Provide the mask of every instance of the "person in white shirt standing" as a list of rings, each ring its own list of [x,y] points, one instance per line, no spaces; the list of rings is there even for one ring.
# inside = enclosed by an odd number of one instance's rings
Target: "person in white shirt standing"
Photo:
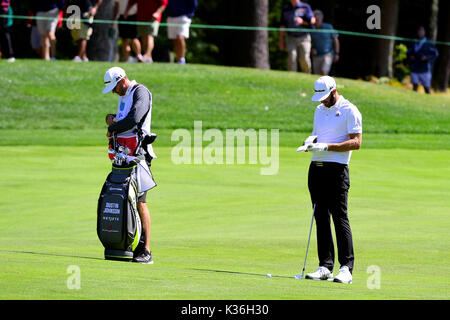
[[[107,137],[111,137],[114,133],[117,137],[118,143],[130,150],[129,156],[133,156],[139,145],[139,140],[142,136],[140,132],[144,135],[150,135],[152,103],[152,96],[149,90],[143,85],[138,83],[134,80],[130,81],[122,68],[118,67],[112,67],[106,71],[104,78],[105,87],[102,91],[104,94],[110,92],[119,95],[119,102],[117,114],[108,114],[106,117],[106,122],[108,126]],[[144,248],[136,249],[136,255],[132,262],[147,264],[153,264],[153,259],[150,247],[150,231],[151,225],[150,214],[146,202],[146,191],[139,194],[137,207],[140,216],[145,237]],[[152,159],[157,158],[150,143],[147,147],[147,152]],[[110,138],[110,144],[112,143]]]
[[[317,141],[306,146],[306,151],[313,152],[308,175],[308,186],[314,210],[314,215],[316,223],[319,267],[315,272],[306,275],[305,279],[322,280],[328,280],[333,278],[333,272],[335,255],[330,220],[330,213],[334,222],[340,267],[339,274],[334,278],[334,282],[347,283],[352,283],[352,276],[354,261],[353,239],[347,212],[347,206],[348,192],[350,185],[348,165],[351,157],[352,151],[360,149],[362,141],[362,117],[357,107],[337,93],[335,80],[327,75],[317,79],[314,86],[315,92],[311,100],[322,102],[315,110],[313,130],[312,135],[317,137]]]
[[[192,19],[198,6],[197,0],[169,0],[167,7],[168,38],[173,40],[174,50],[176,57],[176,62],[179,64],[186,64],[186,41],[189,37],[189,30]]]

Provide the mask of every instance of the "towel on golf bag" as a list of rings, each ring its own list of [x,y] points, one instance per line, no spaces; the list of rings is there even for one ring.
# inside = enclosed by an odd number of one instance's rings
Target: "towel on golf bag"
[[[138,193],[142,193],[151,189],[155,187],[156,185],[155,181],[154,180],[150,169],[146,162],[147,161],[139,161],[137,165],[137,187]]]

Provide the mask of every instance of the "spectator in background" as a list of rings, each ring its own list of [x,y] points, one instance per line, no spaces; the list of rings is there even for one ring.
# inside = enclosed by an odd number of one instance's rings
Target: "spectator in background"
[[[89,20],[86,22],[80,21],[80,28],[75,28],[71,30],[71,34],[73,39],[77,42],[78,48],[77,56],[74,57],[73,62],[88,62],[89,60],[87,56],[87,44],[91,37],[93,32],[93,24],[94,18],[103,0],[70,0],[70,5],[76,5],[80,7],[81,13],[81,19]]]
[[[320,30],[329,30],[333,32],[311,32],[312,46],[311,54],[312,56],[313,74],[328,75],[331,69],[332,64],[337,62],[339,58],[340,45],[338,35],[331,24],[323,23],[324,16],[321,10],[314,10],[315,22],[315,29]]]
[[[36,53],[38,57],[42,57],[42,38],[38,31],[37,26],[36,19],[34,18],[37,12],[37,8],[38,2],[31,2],[28,9],[28,13],[29,19],[27,19],[27,28],[31,28],[30,35],[30,43],[31,47]],[[57,27],[56,26],[56,30],[62,27],[63,21],[63,11],[59,12]],[[55,56],[56,54],[55,50],[55,46],[50,46],[50,60],[56,60]]]
[[[284,28],[309,29],[316,22],[310,5],[299,0],[291,0],[283,9],[280,24],[281,29],[280,32],[279,48],[284,51],[285,47],[285,33]],[[301,71],[307,73],[311,73],[311,61],[310,57],[311,49],[311,37],[309,32],[299,32],[287,31],[287,38],[288,64],[288,71],[297,71],[297,59],[299,63]]]
[[[0,47],[3,52],[2,56],[7,59],[8,62],[15,62],[14,54],[9,30],[11,23],[8,18],[0,17]],[[0,0],[0,14],[5,15],[9,15],[10,11],[10,0]]]
[[[42,38],[41,38],[37,29],[36,23],[34,19],[31,23],[30,27],[31,29],[30,40],[30,44],[32,48],[36,53],[39,57],[42,57]]]
[[[432,67],[434,62],[439,55],[437,50],[434,44],[426,38],[425,34],[426,34],[424,26],[420,26],[417,32],[418,40],[413,43],[408,50],[407,54],[409,61],[411,73],[411,82],[413,85],[413,90],[417,91],[419,83],[423,85],[424,89],[427,94],[430,94],[431,81],[432,77]]]
[[[168,14],[167,23],[169,24],[168,29],[168,38],[173,40],[175,54],[176,56],[176,61],[180,64],[186,64],[186,39],[189,38],[189,29],[192,17],[193,17],[198,5],[197,0],[170,0],[167,9],[167,16]]]
[[[42,39],[37,29],[35,17],[37,7],[36,6],[36,2],[32,2],[29,7],[28,10],[28,14],[29,18],[27,21],[27,28],[31,28],[30,37],[30,44],[32,49],[36,52],[37,56],[42,57]]]
[[[128,11],[133,5],[137,3],[137,21],[142,22],[148,22],[148,24],[142,25],[141,24],[137,26],[138,34],[141,38],[144,55],[143,56],[143,62],[148,63],[153,63],[152,53],[154,48],[154,38],[158,36],[158,32],[163,13],[167,6],[168,0],[129,0],[127,8],[124,17],[128,18]]]
[[[65,7],[65,0],[38,0],[36,4],[36,15],[37,19],[36,24],[38,31],[42,38],[42,59],[47,60],[51,60],[51,57],[54,57],[56,49],[56,39],[55,32],[58,24],[60,13]]]
[[[133,61],[130,55],[131,50],[132,49],[135,54],[137,61],[141,62],[143,61],[143,57],[141,53],[141,44],[138,38],[137,30],[137,26],[134,24],[129,24],[119,23],[118,28],[119,32],[119,36],[122,40],[122,57],[123,61],[127,62],[131,62]],[[137,4],[132,5],[127,13],[127,18],[123,17],[127,8],[129,0],[115,0],[114,13],[114,17],[119,20],[119,22],[137,22]],[[130,47],[129,42],[131,39],[131,48]]]

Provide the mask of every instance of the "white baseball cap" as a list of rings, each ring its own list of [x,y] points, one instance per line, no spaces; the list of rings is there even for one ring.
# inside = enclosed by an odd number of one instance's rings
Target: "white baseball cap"
[[[313,96],[312,97],[312,101],[322,101],[326,99],[332,91],[336,89],[336,83],[334,79],[332,77],[328,76],[323,76],[321,77],[315,81],[314,88],[315,92]]]
[[[119,81],[125,77],[126,77],[126,73],[125,72],[122,68],[118,67],[113,67],[109,69],[105,73],[104,77],[104,81],[105,87],[102,92],[105,94],[113,90]]]

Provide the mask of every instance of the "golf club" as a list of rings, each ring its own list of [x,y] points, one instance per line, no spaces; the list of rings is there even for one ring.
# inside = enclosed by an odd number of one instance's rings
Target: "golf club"
[[[315,207],[316,206],[314,203],[313,208],[313,212],[312,216],[311,223],[308,240],[306,252],[304,263],[302,271],[302,275],[300,277],[299,275],[295,275],[295,278],[298,279],[303,279],[304,277],[305,270],[307,258],[310,241],[312,229],[314,221]]]

